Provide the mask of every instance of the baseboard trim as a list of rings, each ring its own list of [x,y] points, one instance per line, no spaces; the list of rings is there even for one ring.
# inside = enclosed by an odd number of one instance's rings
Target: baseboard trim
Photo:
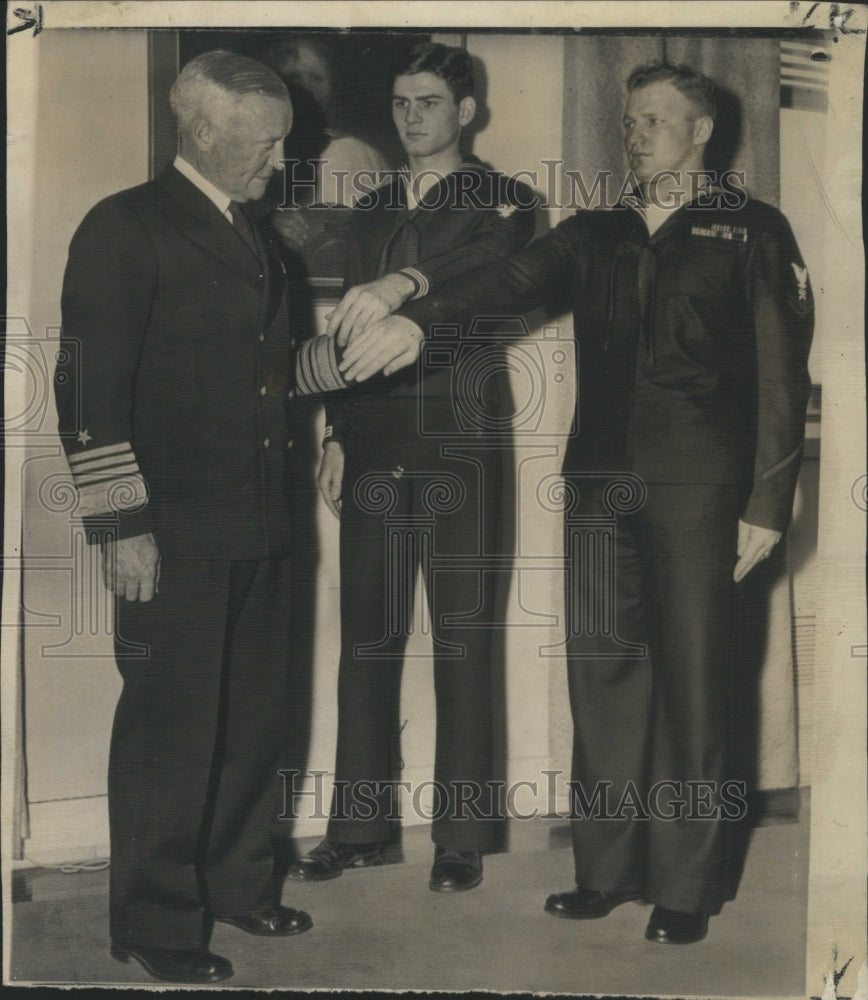
[[[108,843],[99,843],[98,837],[87,846],[75,846],[83,843],[79,827],[79,836],[66,844],[48,843],[44,837],[35,851],[31,851],[25,841],[25,863],[20,863],[11,871],[11,899],[14,904],[45,897],[58,898],[66,893],[61,887],[68,877],[55,871],[61,864],[108,857]],[[748,798],[749,820],[752,827],[799,822],[807,815],[810,807],[810,786],[757,791]],[[566,815],[539,816],[530,822],[509,821],[504,844],[496,853],[568,848],[571,844],[570,826]],[[425,857],[430,851],[429,825],[425,823],[409,825],[403,832],[404,847],[409,848],[407,861]],[[296,830],[291,839],[295,852],[302,853],[314,845],[322,834],[312,836],[309,830]],[[88,884],[97,892],[108,886],[108,871],[88,873]],[[91,801],[90,812],[86,813],[91,822],[100,817],[100,809],[105,807],[105,799]],[[52,809],[43,819],[55,814]],[[95,822],[97,829],[102,826],[102,822]]]

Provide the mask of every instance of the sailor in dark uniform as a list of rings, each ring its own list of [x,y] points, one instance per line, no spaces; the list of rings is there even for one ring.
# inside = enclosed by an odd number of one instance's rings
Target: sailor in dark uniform
[[[391,783],[399,770],[398,705],[416,576],[422,565],[434,645],[437,726],[432,835],[436,848],[429,888],[435,891],[460,891],[480,884],[483,852],[495,843],[497,802],[493,795],[491,666],[496,575],[482,565],[499,553],[503,462],[512,453],[485,430],[497,420],[497,391],[482,402],[487,412],[475,415],[455,393],[451,364],[371,382],[328,397],[325,449],[319,480],[327,504],[340,519],[341,648],[335,802],[326,840],[296,864],[295,877],[316,880],[335,877],[349,867],[382,863],[382,850],[392,834],[397,803]],[[345,270],[347,293],[333,315],[329,327],[339,351],[370,321],[456,276],[522,247],[533,234],[535,197],[528,188],[460,156],[460,132],[474,116],[472,62],[465,49],[423,43],[408,51],[393,69],[393,117],[409,165],[356,204]],[[479,346],[494,372],[494,341]]]

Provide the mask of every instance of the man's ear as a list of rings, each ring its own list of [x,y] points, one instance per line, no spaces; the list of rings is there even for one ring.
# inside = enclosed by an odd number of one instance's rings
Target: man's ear
[[[212,147],[215,137],[215,131],[213,126],[207,119],[201,118],[197,118],[193,123],[190,129],[190,134],[197,147],[203,151],[208,151]]]
[[[469,124],[474,118],[476,111],[476,103],[474,97],[469,96],[462,99],[459,105],[459,124],[463,127]]]
[[[709,140],[713,132],[714,124],[713,119],[709,116],[702,116],[694,120],[693,125],[693,139],[695,145],[705,145]]]

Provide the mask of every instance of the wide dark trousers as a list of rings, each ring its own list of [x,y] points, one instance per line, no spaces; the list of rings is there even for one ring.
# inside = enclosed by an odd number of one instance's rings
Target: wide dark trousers
[[[496,797],[492,793],[492,692],[491,667],[495,594],[499,570],[486,561],[499,550],[502,450],[461,444],[458,458],[430,454],[413,465],[379,464],[361,447],[348,448],[340,528],[342,644],[338,687],[339,718],[335,776],[336,791],[328,837],[342,843],[386,842],[394,833],[398,796],[390,794],[390,782],[400,776],[399,717],[401,669],[418,669],[413,659],[404,664],[418,570],[423,569],[434,652],[434,677],[437,715],[431,838],[439,846],[459,850],[485,850],[492,846],[496,832]],[[352,808],[360,796],[376,804]]]
[[[158,595],[149,603],[118,601],[116,653],[124,684],[115,715],[109,763],[109,800],[111,839],[110,927],[112,940],[119,945],[181,949],[205,946],[211,917],[235,916],[277,903],[269,825],[279,790],[279,774],[289,687],[289,560],[231,562],[163,559]],[[130,642],[148,647],[146,659],[128,659]]]
[[[738,520],[744,493],[739,487],[707,485],[651,485],[643,508],[617,519],[615,545],[615,629],[621,641],[645,645],[646,656],[612,656],[612,643],[603,635],[574,634],[568,639],[570,700],[574,725],[573,780],[581,787],[582,799],[574,798],[573,839],[577,885],[604,891],[637,891],[656,905],[687,912],[716,912],[730,893],[727,846],[737,805],[723,808],[720,791],[729,776],[727,751],[731,728],[731,637]],[[598,608],[608,602],[606,574],[596,574]],[[600,494],[587,500],[592,513]],[[575,574],[568,575],[568,587],[576,585]],[[596,812],[602,802],[608,815]]]

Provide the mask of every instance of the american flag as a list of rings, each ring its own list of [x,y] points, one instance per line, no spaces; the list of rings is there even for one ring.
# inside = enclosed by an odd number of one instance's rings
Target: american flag
[[[782,108],[787,108],[825,112],[828,107],[828,85],[832,48],[828,39],[816,38],[808,41],[798,40],[782,40],[781,45],[780,84],[780,103]]]

